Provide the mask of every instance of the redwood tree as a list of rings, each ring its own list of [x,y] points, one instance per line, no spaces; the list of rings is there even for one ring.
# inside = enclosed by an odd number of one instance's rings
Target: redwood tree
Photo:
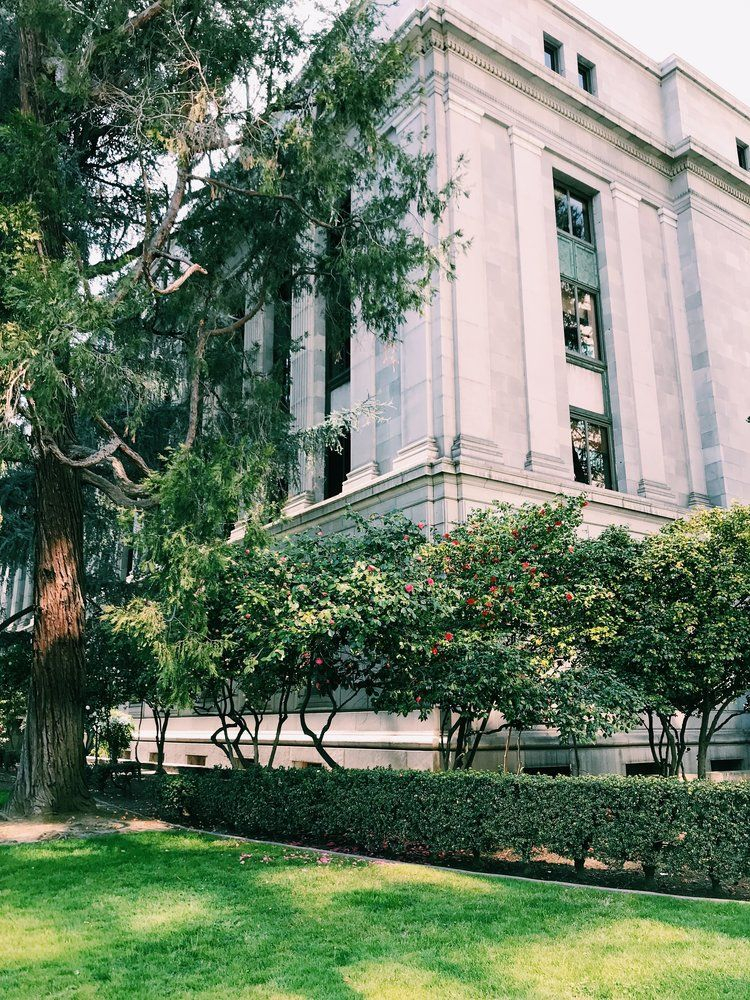
[[[188,565],[198,573],[202,555],[242,508],[255,510],[269,465],[289,462],[296,449],[287,414],[242,349],[242,328],[285,286],[355,303],[357,318],[380,338],[393,339],[408,310],[419,308],[448,246],[435,235],[451,189],[433,191],[433,164],[417,141],[400,143],[383,126],[412,95],[405,83],[413,56],[378,33],[378,4],[350,4],[311,35],[286,0],[84,0],[4,0],[0,6],[0,381],[3,463],[33,471],[35,508],[33,677],[22,760],[9,811],[28,814],[77,809],[87,803],[82,752],[84,663],[83,490],[97,489],[118,507],[139,511],[139,527],[151,524],[145,563],[172,581]],[[180,612],[171,617],[188,637],[205,626],[200,595],[178,587]],[[215,486],[221,502],[191,488],[191,476]],[[168,515],[161,521],[165,491],[169,492]]]

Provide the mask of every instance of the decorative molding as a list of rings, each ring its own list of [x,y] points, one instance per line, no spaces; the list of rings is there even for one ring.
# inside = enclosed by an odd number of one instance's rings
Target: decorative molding
[[[673,492],[667,484],[653,481],[643,478],[638,482],[638,494],[646,499],[669,503],[675,503],[675,497]]]
[[[658,218],[661,224],[677,229],[678,225],[678,215],[670,209],[662,207],[657,210]]]
[[[436,440],[431,437],[426,437],[402,447],[396,454],[392,464],[392,472],[401,472],[422,465],[428,465],[440,459],[440,452]]]
[[[513,124],[508,130],[508,134],[511,146],[516,146],[532,153],[540,156],[546,147],[545,142],[528,132]]]
[[[380,474],[379,466],[376,462],[371,461],[349,472],[342,486],[342,493],[348,493],[365,487],[378,478]]]
[[[287,518],[291,518],[303,513],[315,503],[315,497],[312,491],[307,490],[297,494],[289,498],[283,509],[283,516]]]
[[[629,206],[637,208],[643,199],[640,195],[618,182],[614,182],[610,184],[610,190],[614,200],[620,201]]]
[[[525,469],[531,472],[555,476],[558,477],[563,473],[567,471],[566,463],[557,456],[534,451],[528,451],[525,462]]]
[[[490,440],[460,433],[454,440],[451,450],[451,457],[456,464],[477,460],[498,464],[502,462],[502,455],[496,443]]]
[[[625,120],[621,123],[613,120],[611,125],[602,125],[599,121],[609,109],[600,102],[588,114],[584,104],[580,110],[540,88],[469,44],[465,39],[459,39],[450,33],[450,28],[439,31],[427,25],[423,32],[426,47],[451,52],[509,86],[668,178],[673,178],[688,169],[734,198],[750,206],[750,185],[743,179],[738,177],[733,185],[694,161],[698,151],[689,146],[686,153],[684,141],[677,146],[660,143],[657,137],[645,133],[641,142],[653,149],[653,153],[615,131],[635,128],[635,123]],[[510,107],[494,95],[449,70],[445,75],[480,94],[496,106]],[[512,59],[514,54],[510,53],[505,58]]]

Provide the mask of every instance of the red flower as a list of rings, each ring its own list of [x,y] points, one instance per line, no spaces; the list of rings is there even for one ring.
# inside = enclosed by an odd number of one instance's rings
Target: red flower
[[[450,533],[444,533],[443,538],[447,540],[449,540],[451,536],[450,537]]]
[[[323,665],[324,660],[320,657],[315,658],[315,664],[319,666]]]
[[[414,588],[412,584],[406,584],[404,589],[408,594],[412,593]]]
[[[497,590],[498,589],[496,585],[494,585],[489,588],[490,592],[491,593],[495,593]]]
[[[433,656],[437,656],[439,652],[438,648],[437,646],[433,646],[431,652]]]
[[[418,522],[417,526],[419,529],[423,529],[425,526],[425,522],[420,522],[422,521]]]
[[[521,565],[523,569],[528,569],[530,565],[530,563],[526,561],[521,563]]]
[[[369,572],[373,572],[376,571],[376,567],[372,565],[368,565],[367,567],[367,571]]]
[[[468,605],[472,605],[476,604],[476,599],[472,598],[467,599],[467,603]]]
[[[513,594],[514,592],[514,587],[511,585],[507,587],[507,593],[509,594]]]
[[[430,577],[431,578],[427,578],[426,582],[429,586],[433,586],[434,584],[434,579]]]
[[[566,600],[568,601],[572,601],[573,599],[573,594],[569,592],[568,591],[565,595]]]
[[[449,642],[453,640],[454,636],[454,634],[450,632],[446,632],[448,633],[445,633],[445,640]]]
[[[562,522],[558,520],[558,521],[555,522],[555,527],[560,527],[562,526]]]

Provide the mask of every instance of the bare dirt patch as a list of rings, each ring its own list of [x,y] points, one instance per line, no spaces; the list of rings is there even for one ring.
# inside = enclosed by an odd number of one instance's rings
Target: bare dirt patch
[[[164,831],[170,829],[167,824],[155,819],[146,819],[126,814],[118,815],[92,814],[57,817],[53,820],[14,820],[0,822],[0,845],[8,844],[31,843],[70,838],[84,838],[112,834]]]

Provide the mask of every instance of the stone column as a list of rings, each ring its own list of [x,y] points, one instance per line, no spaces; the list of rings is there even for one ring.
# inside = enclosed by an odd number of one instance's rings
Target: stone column
[[[471,242],[468,251],[459,255],[457,262],[457,277],[451,288],[452,295],[454,384],[456,413],[456,433],[452,448],[452,457],[459,462],[500,463],[501,456],[494,434],[492,419],[492,394],[490,332],[487,302],[484,245],[484,229],[488,222],[482,187],[482,114],[468,102],[449,93],[446,106],[449,163],[464,154],[471,165],[467,175],[470,180],[469,197],[461,201],[454,214],[455,224]]]
[[[350,386],[350,407],[354,409],[368,400],[374,402],[376,398],[375,371],[375,337],[360,325],[352,337],[350,345],[351,355]],[[374,417],[369,417],[360,421],[359,426],[353,428],[351,434],[351,470],[344,482],[342,492],[347,493],[365,486],[372,482],[380,474],[376,460],[376,429]]]
[[[610,185],[614,205],[620,254],[622,285],[621,320],[623,327],[618,333],[613,329],[615,341],[625,336],[629,342],[632,361],[632,387],[640,463],[638,493],[647,498],[659,501],[672,501],[674,497],[666,478],[647,289],[644,270],[639,214],[641,197],[617,182]]]
[[[312,291],[305,291],[293,299],[292,310],[292,343],[302,346],[292,352],[290,407],[295,426],[300,429],[313,427],[325,418],[325,358],[324,307]],[[319,476],[317,471],[305,455],[300,455],[299,490],[290,497],[284,509],[286,516],[292,516],[301,512],[315,502]]]
[[[677,365],[677,372],[682,413],[689,483],[689,493],[688,502],[690,506],[703,506],[710,505],[706,482],[706,476],[693,374],[689,332],[680,264],[676,214],[667,208],[660,208],[657,213],[659,218],[667,283],[667,291]]]
[[[525,464],[529,470],[558,476],[567,475],[569,462],[561,457],[560,446],[561,436],[556,371],[557,360],[564,360],[564,344],[561,327],[561,307],[553,314],[550,295],[550,289],[559,289],[559,274],[550,267],[548,248],[552,237],[545,208],[551,201],[553,194],[550,184],[546,183],[542,160],[544,144],[534,136],[513,125],[509,131],[513,167],[520,290],[523,333],[529,449]]]

